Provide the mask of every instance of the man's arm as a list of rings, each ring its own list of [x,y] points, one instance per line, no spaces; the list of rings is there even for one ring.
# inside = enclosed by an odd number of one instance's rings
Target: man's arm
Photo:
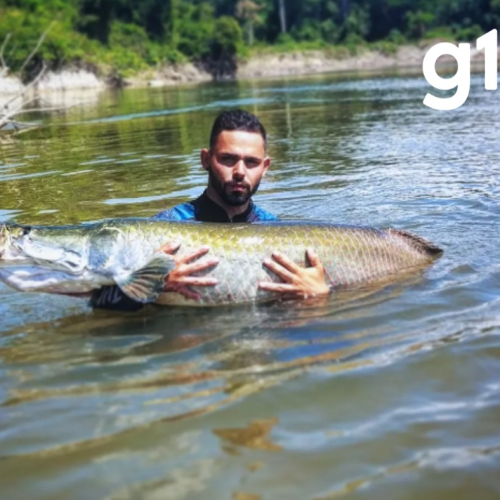
[[[281,294],[283,298],[300,299],[325,296],[330,293],[333,283],[327,284],[327,276],[324,267],[321,263],[319,258],[314,250],[308,248],[306,255],[310,265],[306,267],[299,266],[282,254],[278,252],[273,253],[274,260],[268,259],[264,260],[264,265],[271,271],[283,279],[284,283],[262,282],[259,283],[259,289]]]
[[[104,286],[92,292],[89,302],[90,306],[95,309],[105,309],[109,310],[133,312],[141,309],[146,305],[129,298],[116,284],[111,286]]]

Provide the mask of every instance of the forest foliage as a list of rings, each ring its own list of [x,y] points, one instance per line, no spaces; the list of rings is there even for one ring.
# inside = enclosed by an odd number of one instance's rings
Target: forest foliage
[[[280,51],[323,48],[334,46],[360,47],[364,44],[376,44],[388,48],[424,39],[472,40],[492,29],[500,27],[500,0],[169,0],[0,0],[0,44],[9,36],[2,55],[11,71],[19,70],[43,32],[47,32],[43,44],[25,71],[33,73],[42,62],[54,69],[67,65],[91,65],[102,70],[123,74],[166,63],[175,63],[189,60],[208,64],[248,57],[252,52],[269,50]]]

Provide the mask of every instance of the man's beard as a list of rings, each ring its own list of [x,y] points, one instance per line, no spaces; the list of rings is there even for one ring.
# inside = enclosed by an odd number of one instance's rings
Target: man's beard
[[[234,206],[241,206],[248,202],[248,201],[258,189],[260,183],[258,183],[251,189],[247,183],[238,183],[245,185],[246,191],[242,193],[240,192],[230,192],[230,183],[225,183],[216,178],[216,177],[213,173],[211,168],[208,169],[209,175],[209,182],[220,197],[227,205]]]

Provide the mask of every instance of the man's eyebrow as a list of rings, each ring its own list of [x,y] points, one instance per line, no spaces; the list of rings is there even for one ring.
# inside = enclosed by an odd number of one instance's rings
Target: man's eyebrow
[[[223,157],[232,158],[242,158],[246,160],[252,160],[261,161],[262,159],[261,157],[253,156],[239,155],[234,153],[226,152],[219,152],[218,155]]]

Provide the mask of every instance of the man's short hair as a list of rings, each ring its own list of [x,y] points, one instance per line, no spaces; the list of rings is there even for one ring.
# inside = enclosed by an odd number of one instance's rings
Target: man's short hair
[[[256,116],[246,111],[237,109],[237,110],[224,111],[218,115],[213,124],[210,137],[210,148],[213,149],[217,141],[219,134],[225,131],[242,131],[254,133],[259,133],[262,137],[264,141],[264,147],[266,147],[266,131],[264,127]]]

